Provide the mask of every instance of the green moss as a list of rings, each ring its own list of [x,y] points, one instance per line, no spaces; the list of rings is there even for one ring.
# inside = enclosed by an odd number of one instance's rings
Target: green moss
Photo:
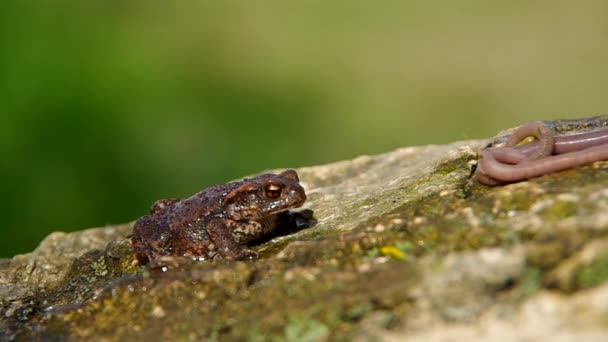
[[[316,320],[299,316],[290,317],[286,326],[285,327],[285,340],[291,342],[313,342],[325,340],[329,336],[330,330],[326,325]]]
[[[373,310],[373,305],[369,302],[365,302],[355,305],[347,310],[344,315],[343,319],[351,321],[355,321],[360,319],[369,313]]]
[[[608,253],[601,255],[595,259],[589,264],[582,267],[578,270],[575,277],[576,281],[576,285],[580,288],[589,288],[597,286],[604,283],[608,281]]]
[[[521,297],[527,297],[538,291],[542,286],[542,278],[543,274],[541,270],[537,268],[532,267],[528,267],[520,281],[519,290]]]
[[[444,176],[451,173],[455,171],[462,171],[463,167],[467,167],[467,163],[471,160],[476,158],[476,156],[468,154],[461,154],[457,159],[448,160],[437,165],[434,170],[432,174],[444,175]]]
[[[556,200],[550,205],[549,205],[538,212],[539,216],[546,220],[555,220],[567,218],[576,215],[579,208],[579,203],[571,201]]]
[[[533,204],[537,202],[539,197],[534,191],[528,188],[517,188],[512,191],[507,192],[505,191],[498,193],[494,200],[494,208],[497,218],[504,219],[516,215],[520,212],[527,212]]]

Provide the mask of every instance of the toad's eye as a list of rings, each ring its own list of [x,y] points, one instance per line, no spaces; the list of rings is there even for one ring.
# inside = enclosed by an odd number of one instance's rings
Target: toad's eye
[[[275,199],[280,197],[282,191],[282,187],[279,185],[275,184],[271,184],[267,186],[266,186],[265,190],[266,194],[267,197],[271,199]]]

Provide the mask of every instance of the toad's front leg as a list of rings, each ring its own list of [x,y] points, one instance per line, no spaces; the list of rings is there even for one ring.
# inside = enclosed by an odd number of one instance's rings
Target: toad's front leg
[[[256,239],[263,234],[263,229],[260,223],[253,221],[238,221],[224,218],[222,219],[216,219],[206,222],[204,228],[213,244],[213,248],[217,252],[214,257],[219,257],[227,259],[240,260],[252,260],[258,257],[257,253],[246,246],[247,243]]]
[[[171,255],[173,252],[172,244],[173,240],[173,236],[171,231],[166,225],[160,224],[151,216],[147,215],[137,220],[134,226],[133,232],[131,236],[131,240],[137,259],[141,264],[145,264],[160,256]]]

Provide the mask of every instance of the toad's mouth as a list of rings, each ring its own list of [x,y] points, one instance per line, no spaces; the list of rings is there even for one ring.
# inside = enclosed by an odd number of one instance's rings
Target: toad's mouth
[[[274,205],[265,207],[264,210],[260,210],[259,206],[240,207],[238,211],[234,211],[233,219],[240,220],[258,220],[277,215],[291,209],[295,209],[301,207],[306,201],[299,201],[292,203],[281,203]]]

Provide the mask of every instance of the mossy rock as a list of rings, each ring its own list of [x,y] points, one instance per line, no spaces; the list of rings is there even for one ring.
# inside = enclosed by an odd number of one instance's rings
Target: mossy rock
[[[38,339],[77,340],[92,339],[306,341],[339,340],[497,340],[548,338],[555,336],[600,340],[608,337],[608,214],[608,162],[603,162],[518,183],[491,188],[471,182],[471,170],[479,150],[491,141],[478,139],[439,146],[410,147],[383,154],[297,170],[309,197],[304,209],[312,211],[318,223],[312,227],[276,238],[255,247],[262,258],[253,262],[208,261],[183,264],[163,270],[151,270],[136,263],[128,238],[132,224],[91,229],[68,234],[52,233],[34,252],[0,261],[0,290],[1,306],[0,339]],[[605,116],[592,121],[605,126]],[[565,131],[563,120],[552,124]]]

